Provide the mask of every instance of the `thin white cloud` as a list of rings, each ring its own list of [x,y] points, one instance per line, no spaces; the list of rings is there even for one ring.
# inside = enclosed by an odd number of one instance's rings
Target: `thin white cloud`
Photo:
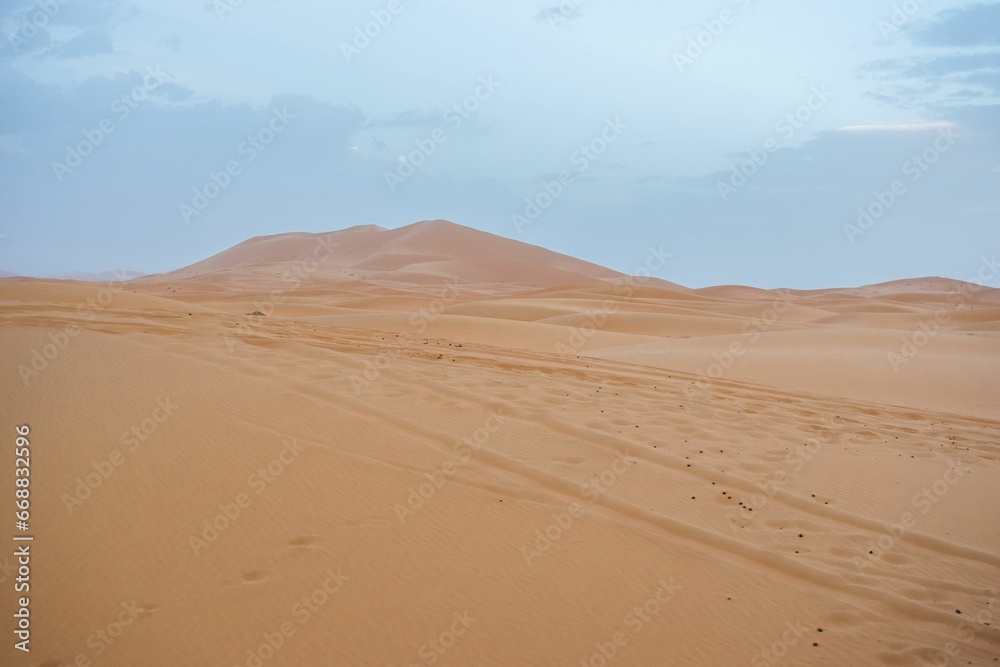
[[[910,132],[936,130],[952,128],[956,125],[951,122],[932,122],[930,123],[892,124],[875,124],[847,126],[840,128],[841,132]]]

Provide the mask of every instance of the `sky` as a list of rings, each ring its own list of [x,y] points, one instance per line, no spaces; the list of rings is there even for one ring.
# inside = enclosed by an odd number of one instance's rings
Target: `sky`
[[[967,280],[1000,251],[1000,4],[920,0],[843,0],[837,3],[746,0],[679,1],[533,0],[481,3],[453,0],[375,0],[336,4],[314,0],[199,0],[191,3],[115,0],[0,1],[0,270],[35,276],[126,269],[155,273],[182,268],[253,236],[377,224],[391,228],[438,217],[633,273],[655,248],[671,256],[657,276],[692,287],[726,284],[800,288],[855,286],[911,277],[938,276]]]

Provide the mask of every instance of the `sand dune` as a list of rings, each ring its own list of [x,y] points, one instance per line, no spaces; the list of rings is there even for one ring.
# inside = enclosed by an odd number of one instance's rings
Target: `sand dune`
[[[290,276],[375,282],[381,280],[396,284],[435,284],[449,280],[499,287],[504,284],[549,286],[563,284],[579,286],[622,277],[619,273],[590,263],[526,244],[478,231],[443,220],[432,220],[388,230],[375,226],[362,226],[328,234],[285,234],[251,239],[208,259],[171,274],[171,278],[201,277],[228,271],[251,270],[269,277],[288,272]],[[665,287],[675,286],[664,281],[654,281]]]
[[[853,665],[995,664],[1000,656],[1000,392],[1000,305],[996,292],[931,278],[853,289],[777,291],[730,287],[691,290],[664,281],[631,279],[604,268],[439,220],[391,230],[369,225],[327,235],[295,234],[256,238],[176,273],[107,284],[6,278],[0,281],[3,423],[32,426],[32,653],[14,652],[9,615],[1,664],[53,667],[65,665]],[[12,498],[14,456],[0,457],[0,497]],[[12,608],[12,556],[0,556],[4,609]]]

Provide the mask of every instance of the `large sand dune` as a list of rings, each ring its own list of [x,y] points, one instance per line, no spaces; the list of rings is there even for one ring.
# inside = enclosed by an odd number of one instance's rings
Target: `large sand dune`
[[[691,290],[664,281],[633,279],[588,263],[439,220],[391,230],[368,226],[325,235],[293,234],[253,239],[184,270],[110,285],[15,278],[0,279],[1,407],[9,453],[0,459],[0,498],[13,499],[15,424],[32,426],[32,652],[13,651],[14,557],[0,555],[4,619],[2,665],[226,666],[259,665],[987,665],[1000,659],[1000,302],[995,291],[937,278],[805,293],[730,287]]]

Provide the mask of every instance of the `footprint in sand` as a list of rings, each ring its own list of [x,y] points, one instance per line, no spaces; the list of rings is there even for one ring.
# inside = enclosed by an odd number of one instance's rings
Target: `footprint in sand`
[[[261,582],[267,579],[270,574],[270,570],[252,570],[242,573],[240,578],[244,584],[252,584]]]
[[[302,549],[315,547],[319,547],[322,541],[322,538],[318,536],[300,536],[289,541],[288,544],[289,548],[298,549]]]

